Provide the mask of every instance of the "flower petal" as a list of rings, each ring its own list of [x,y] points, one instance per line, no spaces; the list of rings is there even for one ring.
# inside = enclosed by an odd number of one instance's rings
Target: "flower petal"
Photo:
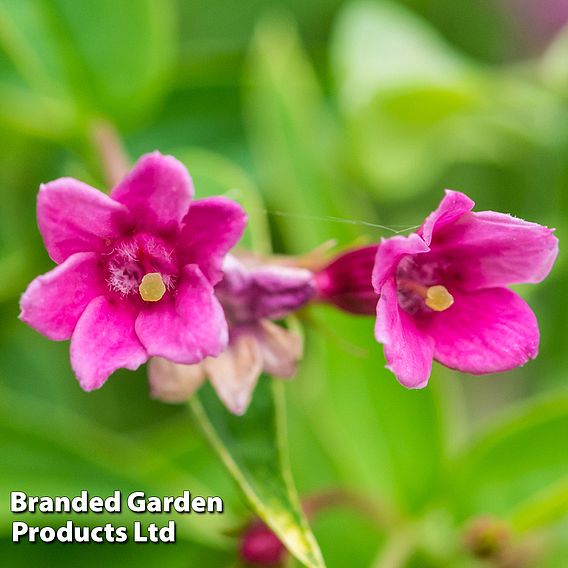
[[[276,266],[263,266],[251,272],[251,287],[250,291],[256,298],[256,302],[253,302],[255,319],[266,318],[275,320],[282,318],[306,304],[315,295],[315,286],[312,273],[306,269]]]
[[[150,355],[162,357],[177,363],[192,364],[199,362],[208,356],[216,356],[226,347],[228,332],[223,310],[214,293],[213,288],[196,265],[186,265],[182,272],[175,299],[166,299],[144,307],[137,318],[135,326],[138,336]]]
[[[172,156],[166,156],[156,151],[141,157],[130,172],[113,190],[111,194],[112,198],[128,207],[139,227],[166,230],[176,230],[188,210],[194,192],[192,180],[185,166]]]
[[[310,300],[315,294],[315,286],[313,273],[305,269],[276,265],[264,265],[248,268],[233,255],[227,255],[223,265],[223,279],[216,288],[216,293],[231,316],[231,321],[242,323],[263,318],[280,319],[300,308]]]
[[[385,356],[388,364],[387,368],[395,374],[399,382],[408,388],[423,388],[427,384],[431,371],[434,348],[434,342],[430,336],[419,327],[417,321],[409,314],[399,307],[395,282],[393,278],[383,285],[381,295],[377,307],[377,316],[375,334],[377,341],[384,344]]]
[[[205,369],[202,363],[198,363],[193,365],[183,365],[175,363],[159,357],[153,357],[148,364],[148,373],[151,395],[154,398],[164,402],[175,403],[183,402],[189,399],[205,380]]]
[[[49,255],[56,263],[60,263],[74,253],[89,251],[100,251],[104,248],[106,239],[118,237],[128,225],[130,217],[127,208],[100,191],[86,184],[72,178],[61,178],[40,186],[37,204],[37,212],[38,226]]]
[[[104,290],[102,277],[97,253],[75,253],[58,266],[49,272],[34,279],[30,284],[20,300],[20,306],[21,310],[20,319],[40,333],[53,340],[65,340],[70,338],[81,315],[91,300],[102,294]]]
[[[148,355],[135,333],[134,326],[136,311],[127,304],[111,302],[103,296],[99,296],[91,301],[79,319],[72,336],[70,352],[71,356],[71,365],[83,389],[88,391],[100,388],[111,374],[116,370],[120,368],[135,370],[148,359]]]
[[[298,362],[303,355],[303,343],[302,339],[299,335],[268,320],[265,319],[258,322],[258,339],[262,354],[264,370],[268,373],[277,377],[284,378],[292,377],[296,373]]]
[[[538,352],[539,336],[538,324],[535,315],[523,299],[513,292],[504,288],[496,288],[467,293],[459,292],[454,295],[455,304],[446,311],[435,314],[429,321],[428,330],[435,342],[435,358],[448,367],[474,374],[495,373],[509,370],[523,365],[529,360],[535,358]]]
[[[204,363],[209,378],[220,399],[231,412],[237,415],[244,414],[250,403],[255,386],[262,371],[262,356],[257,341],[254,336],[247,334],[242,334],[231,340],[228,349],[215,358],[207,358]]]
[[[400,262],[405,256],[415,254],[425,253],[430,250],[428,246],[419,235],[414,233],[406,237],[397,236],[382,240],[379,246],[373,270],[372,278],[372,282],[374,289],[377,294],[381,294],[381,290],[384,284],[394,277],[398,266]]]
[[[488,211],[465,214],[459,222],[447,227],[434,237],[432,251],[446,263],[452,265],[452,271],[459,275],[461,287],[468,290],[497,287],[520,283],[537,283],[542,281],[550,272],[558,253],[558,240],[551,229],[537,224],[521,220],[506,214]]]
[[[229,250],[240,240],[246,225],[247,219],[245,212],[238,204],[231,200],[223,197],[215,197],[197,200],[192,204],[187,215],[183,221],[183,226],[179,241],[182,263],[187,264],[197,264],[208,280],[214,285],[222,279],[222,266],[224,258]]]
[[[437,209],[428,216],[421,227],[417,232],[424,240],[430,246],[436,232],[441,230],[446,226],[452,224],[458,220],[465,214],[472,210],[475,204],[474,201],[462,193],[446,189],[445,195]]]

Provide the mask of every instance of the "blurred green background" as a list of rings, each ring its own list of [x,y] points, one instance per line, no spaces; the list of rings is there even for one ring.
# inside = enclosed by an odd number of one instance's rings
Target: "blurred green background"
[[[252,225],[268,220],[277,252],[299,254],[335,237],[343,247],[362,236],[375,241],[389,232],[330,220],[331,216],[400,228],[417,225],[439,202],[444,186],[467,192],[481,209],[495,209],[556,228],[561,242],[568,229],[568,27],[567,0],[408,0],[400,2],[320,0],[283,2],[202,0],[0,0],[0,557],[4,566],[100,566],[237,566],[238,538],[226,536],[252,517],[244,499],[204,440],[186,409],[157,403],[148,398],[145,371],[116,373],[100,392],[81,392],[69,369],[67,344],[50,343],[17,320],[19,296],[33,277],[52,268],[34,222],[38,184],[68,174],[105,189],[103,173],[92,138],[93,125],[102,120],[116,125],[132,158],[155,149],[174,154],[188,165],[199,195],[236,191],[260,192],[265,203],[249,206]],[[306,356],[296,380],[285,383],[292,471],[300,496],[341,488],[358,492],[381,513],[375,519],[350,506],[323,510],[311,523],[328,566],[340,568],[523,567],[562,568],[568,565],[568,301],[568,265],[562,252],[550,278],[540,286],[519,288],[538,314],[542,338],[539,358],[522,369],[501,376],[469,377],[435,366],[429,388],[419,392],[405,390],[384,367],[382,349],[372,340],[373,319],[353,318],[319,306],[305,314]],[[9,490],[48,495],[142,490],[162,496],[186,489],[198,494],[219,494],[225,499],[225,515],[179,518],[177,545],[12,545]],[[476,519],[488,515],[505,523],[511,535],[511,555],[496,561],[473,558],[463,536]],[[76,516],[78,524],[130,523],[134,517]],[[29,516],[30,523],[50,523],[50,517]]]

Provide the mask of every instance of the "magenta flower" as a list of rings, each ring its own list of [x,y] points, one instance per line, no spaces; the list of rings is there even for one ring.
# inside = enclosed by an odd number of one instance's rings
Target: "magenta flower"
[[[52,340],[71,340],[71,364],[83,390],[98,389],[117,368],[136,369],[151,356],[159,356],[180,363],[196,363],[205,357],[218,355],[227,345],[227,325],[222,308],[215,296],[213,287],[221,278],[223,260],[227,252],[240,239],[247,217],[237,204],[222,197],[204,199],[192,202],[193,184],[185,167],[172,157],[155,152],[142,157],[128,175],[113,189],[110,197],[83,183],[71,178],[62,178],[41,186],[37,206],[39,228],[49,255],[58,264],[56,268],[32,282],[21,299],[21,319]]]
[[[371,245],[348,250],[335,258],[327,266],[315,273],[315,280],[318,300],[331,304],[349,313],[361,315],[371,315],[376,313],[376,307],[378,300],[378,296],[372,285],[372,274],[378,247],[378,245]]]
[[[222,304],[229,323],[230,340],[228,348],[217,358],[208,358],[196,365],[177,365],[160,358],[153,358],[149,366],[149,378],[152,396],[167,402],[182,402],[189,398],[208,376],[223,403],[232,413],[240,415],[246,411],[258,379],[263,371],[275,376],[284,378],[293,376],[303,351],[302,341],[298,335],[271,321],[280,319],[300,308],[312,298],[315,291],[311,272],[303,269],[273,265],[260,265],[248,267],[229,254],[224,263],[224,277],[215,291]]]
[[[496,212],[471,212],[474,202],[462,193],[447,190],[439,207],[426,220],[418,232],[407,237],[397,236],[382,241],[378,251],[373,276],[373,286],[380,297],[377,307],[376,339],[384,345],[388,367],[402,384],[410,388],[422,388],[428,383],[433,358],[448,367],[473,374],[502,372],[523,365],[538,354],[539,332],[536,317],[524,300],[504,286],[521,283],[538,283],[546,277],[551,269],[558,252],[558,242],[551,229]]]

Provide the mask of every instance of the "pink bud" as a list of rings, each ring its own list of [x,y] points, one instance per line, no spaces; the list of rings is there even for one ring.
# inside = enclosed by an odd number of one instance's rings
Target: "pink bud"
[[[337,257],[329,264],[316,274],[315,278],[318,298],[322,301],[332,304],[341,309],[353,314],[370,315],[375,314],[378,297],[372,286],[372,273],[378,248],[378,244],[369,246],[351,249]]]
[[[258,520],[254,520],[249,526],[243,536],[240,552],[241,559],[249,564],[261,566],[275,566],[280,564],[283,560],[286,554],[286,549],[275,534],[263,523]]]

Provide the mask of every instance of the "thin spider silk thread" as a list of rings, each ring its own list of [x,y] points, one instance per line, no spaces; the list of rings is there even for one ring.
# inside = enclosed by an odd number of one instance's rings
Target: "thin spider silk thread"
[[[377,224],[362,220],[351,219],[332,216],[322,216],[302,214],[291,213],[279,210],[275,210],[263,208],[257,208],[255,210],[268,216],[275,216],[301,220],[306,220],[326,222],[331,222],[361,226],[383,230],[396,235],[419,228],[422,225],[415,225],[411,226],[403,225],[398,225],[388,226]],[[239,194],[240,192],[234,188],[226,192],[226,196],[234,198],[232,194]],[[404,227],[399,229],[395,227]]]
[[[408,226],[404,225],[400,225],[388,226],[377,224],[362,220],[357,220],[332,216],[318,216],[302,214],[289,213],[284,211],[263,209],[262,211],[265,215],[284,217],[301,220],[321,221],[362,226],[379,229],[390,232],[394,234],[399,234],[419,228],[421,225]],[[393,227],[404,227],[399,230]]]

